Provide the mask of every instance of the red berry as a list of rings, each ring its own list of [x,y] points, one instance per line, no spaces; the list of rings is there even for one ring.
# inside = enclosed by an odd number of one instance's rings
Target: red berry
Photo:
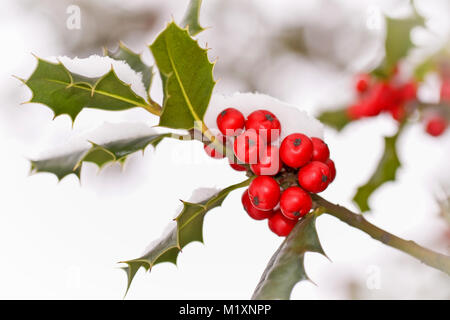
[[[217,118],[217,125],[222,134],[228,136],[233,136],[239,133],[239,131],[244,129],[245,119],[243,115],[239,110],[232,108],[227,108],[220,113]]]
[[[245,122],[245,126],[247,130],[252,129],[256,131],[263,139],[265,141],[269,144],[273,141],[278,139],[281,131],[281,126],[280,122],[274,114],[266,110],[258,110],[251,113],[247,118]]]
[[[298,180],[301,187],[310,192],[316,193],[321,192],[325,190],[329,183],[330,171],[329,166],[321,162],[316,161],[312,161],[300,169],[298,173]]]
[[[365,116],[363,108],[361,102],[357,102],[356,104],[350,105],[347,109],[347,114],[349,118],[353,120],[357,120]]]
[[[204,149],[207,154],[211,157],[216,159],[220,159],[226,157],[223,154],[215,149],[214,148],[212,143],[206,143],[208,144],[204,144]],[[223,145],[225,145],[227,141],[225,136],[221,135],[222,134],[217,134],[216,137],[216,139],[220,140]]]
[[[298,133],[294,133],[284,138],[281,144],[280,149],[280,156],[282,161],[288,166],[293,168],[297,168],[302,166],[311,160],[313,152],[313,145],[310,139],[306,135]]]
[[[270,230],[279,236],[284,237],[288,235],[292,230],[295,226],[297,222],[297,220],[292,220],[287,218],[282,214],[281,210],[278,210],[269,218],[268,223]]]
[[[336,170],[335,165],[333,160],[329,159],[328,158],[325,162],[325,163],[329,168],[329,183],[332,183],[334,180],[336,176]]]
[[[450,101],[450,78],[444,78],[442,81],[442,83],[440,91],[440,96],[442,101]]]
[[[426,127],[426,132],[432,136],[436,137],[441,135],[442,134],[443,134],[446,129],[447,125],[447,123],[446,119],[441,116],[433,116],[427,120]]]
[[[281,160],[279,154],[279,148],[275,146],[268,145],[265,151],[261,156],[257,164],[251,164],[251,170],[257,175],[275,175],[281,170],[282,166]]]
[[[406,110],[404,105],[403,104],[399,104],[394,106],[388,110],[394,120],[401,121],[405,118],[406,114]]]
[[[406,83],[400,88],[400,92],[401,98],[403,101],[404,102],[410,101],[416,99],[417,90],[417,86],[416,82],[412,81],[410,81]]]
[[[321,139],[312,136],[311,140],[313,145],[313,151],[312,160],[317,161],[325,162],[329,157],[330,153],[329,149],[326,143]]]
[[[256,132],[255,130],[248,130],[243,133],[235,138],[234,143],[234,152],[237,158],[241,161],[245,163],[258,163],[259,157],[262,153],[264,144],[260,136]]]
[[[254,207],[251,203],[248,193],[248,189],[246,189],[242,195],[241,200],[244,208],[250,217],[256,220],[262,220],[270,217],[274,214],[273,210],[266,211],[260,210]]]
[[[278,204],[280,197],[280,188],[276,180],[268,176],[258,176],[250,184],[248,193],[253,206],[260,210],[271,210]]]
[[[361,74],[357,76],[355,87],[358,92],[362,93],[366,91],[369,87],[370,81],[370,75],[368,74]]]
[[[292,186],[283,191],[280,200],[280,208],[284,216],[290,219],[297,220],[307,214],[311,209],[312,205],[312,201],[310,195],[302,189],[300,187]]]
[[[237,163],[232,163],[230,162],[229,164],[231,168],[232,168],[237,171],[245,171],[247,170],[246,167],[243,166]]]

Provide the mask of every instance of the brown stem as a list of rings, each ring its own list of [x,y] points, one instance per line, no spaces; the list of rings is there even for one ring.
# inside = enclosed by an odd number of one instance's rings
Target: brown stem
[[[418,259],[427,265],[440,270],[450,275],[450,257],[425,248],[412,241],[403,239],[383,230],[367,221],[361,214],[354,213],[346,208],[328,201],[317,195],[312,195],[313,199],[318,206],[323,207],[325,212],[358,229],[366,233],[375,239],[389,246],[402,251]]]

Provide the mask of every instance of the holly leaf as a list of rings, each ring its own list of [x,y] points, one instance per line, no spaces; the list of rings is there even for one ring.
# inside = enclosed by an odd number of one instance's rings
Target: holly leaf
[[[120,41],[118,49],[114,52],[109,51],[107,48],[104,48],[104,55],[116,60],[124,61],[135,71],[141,73],[144,86],[148,94],[150,89],[152,81],[153,73],[153,67],[148,65],[143,62],[140,55],[134,52],[128,48]]]
[[[339,131],[343,129],[347,124],[351,122],[351,120],[348,116],[347,109],[343,108],[344,109],[340,109],[327,111],[322,112],[318,117],[319,120],[326,125],[331,127]]]
[[[174,219],[176,223],[146,254],[136,259],[120,262],[128,265],[124,269],[127,274],[127,293],[132,281],[138,270],[142,267],[149,272],[154,265],[165,262],[169,262],[176,265],[178,255],[183,248],[188,244],[195,241],[203,242],[203,223],[205,215],[212,209],[221,205],[230,192],[236,189],[248,186],[252,179],[249,179],[240,183],[232,185],[222,190],[211,197],[199,203],[193,203],[182,201],[183,208],[179,215]]]
[[[200,47],[196,41],[189,36],[187,29],[182,29],[172,22],[166,28],[157,38],[150,47],[152,53],[158,68],[164,80],[164,99],[162,112],[159,124],[161,126],[177,129],[193,129],[195,121],[202,121],[210,100],[213,88],[215,84],[212,73],[213,65],[208,59],[207,50]]]
[[[253,294],[252,299],[257,300],[288,300],[294,287],[300,281],[309,279],[305,270],[304,259],[306,252],[315,252],[325,255],[318,237],[315,225],[316,215],[312,213],[299,221],[289,235],[282,243],[270,260]]]
[[[33,95],[29,103],[40,103],[46,105],[53,110],[55,117],[64,114],[69,115],[73,121],[83,108],[94,108],[113,111],[124,110],[136,107],[144,107],[148,105],[146,101],[132,90],[130,85],[125,83],[119,79],[113,69],[101,77],[95,78],[90,78],[71,72],[61,63],[53,63],[38,58],[38,63],[36,68],[28,80],[22,80],[31,90]]]
[[[184,17],[181,24],[182,25],[188,29],[190,34],[193,36],[199,33],[205,29],[200,25],[199,20],[200,9],[202,2],[202,0],[190,0],[189,4]]]
[[[358,206],[362,212],[369,211],[370,207],[368,201],[373,192],[386,182],[395,180],[397,170],[401,165],[396,149],[396,143],[398,136],[398,132],[396,135],[384,138],[385,142],[385,146],[383,155],[375,171],[366,184],[359,187],[353,199],[353,200]]]
[[[65,154],[44,159],[31,161],[31,173],[46,172],[55,174],[59,180],[70,174],[75,174],[79,179],[81,172],[81,166],[83,162],[90,162],[95,163],[100,169],[110,162],[118,162],[123,163],[129,155],[140,150],[144,151],[148,145],[156,146],[161,140],[170,135],[170,133],[162,134],[149,134],[136,137],[116,140],[101,144],[91,143],[91,147],[86,149],[78,150]]]
[[[413,16],[405,19],[394,19],[389,17],[385,17],[386,25],[385,52],[385,57],[381,65],[373,71],[373,75],[380,77],[387,77],[392,74],[393,71],[399,60],[405,57],[414,45],[411,40],[410,35],[412,29],[418,26],[424,26],[425,20],[416,11]]]

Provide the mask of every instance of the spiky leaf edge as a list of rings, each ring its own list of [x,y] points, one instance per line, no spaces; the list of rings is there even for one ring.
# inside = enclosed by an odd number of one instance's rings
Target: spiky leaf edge
[[[221,205],[230,192],[236,189],[248,186],[252,180],[252,177],[240,183],[232,185],[222,190],[211,197],[199,203],[193,203],[182,201],[183,205],[183,209],[180,213],[174,220],[176,224],[172,230],[160,240],[156,246],[140,258],[118,262],[128,265],[122,268],[127,273],[127,287],[125,295],[129,290],[131,284],[138,270],[143,266],[146,271],[150,271],[154,265],[164,262],[170,262],[176,266],[178,255],[185,246],[192,242],[198,241],[203,243],[203,236],[202,232],[204,216],[212,209]],[[199,230],[194,230],[198,235],[185,242],[180,236],[180,232],[196,218],[200,218]],[[184,215],[188,214],[192,208],[194,211],[191,218],[184,222]],[[167,245],[161,249],[159,247],[161,243],[167,243]]]

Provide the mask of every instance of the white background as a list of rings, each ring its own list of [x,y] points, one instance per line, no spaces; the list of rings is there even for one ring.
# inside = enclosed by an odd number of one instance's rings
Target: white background
[[[195,187],[224,187],[243,180],[243,174],[234,171],[223,161],[208,159],[197,142],[163,141],[155,151],[150,148],[129,158],[123,171],[119,165],[112,165],[99,172],[93,164],[83,165],[81,185],[73,174],[59,182],[50,174],[29,175],[30,166],[27,159],[64,145],[70,138],[106,122],[134,121],[155,125],[158,119],[142,110],[130,110],[125,112],[83,111],[72,126],[67,115],[52,120],[52,111],[41,105],[19,105],[30,98],[30,91],[10,75],[28,77],[36,64],[31,52],[43,57],[67,54],[53,36],[54,31],[39,11],[28,11],[16,1],[4,1],[0,15],[2,47],[0,54],[1,85],[0,132],[0,298],[87,299],[122,299],[127,278],[116,262],[137,257],[151,240],[156,239],[179,208],[179,199],[188,199]],[[265,222],[256,222],[247,217],[240,204],[241,189],[232,193],[221,207],[210,212],[205,219],[204,244],[192,243],[184,249],[178,260],[178,267],[168,264],[158,265],[149,275],[140,270],[126,298],[133,299],[246,299],[250,297],[270,257],[282,240],[269,231]],[[294,288],[292,299],[386,298],[450,298],[450,279],[440,272],[423,265],[402,253],[389,248],[329,216],[323,214],[317,222],[319,236],[330,261],[317,254],[307,254],[306,269],[316,285],[304,281]],[[436,192],[449,181],[450,133],[437,139],[426,136],[420,124],[409,127],[400,140],[399,151],[403,166],[398,172],[396,182],[387,184],[373,195],[370,202],[374,210],[366,216],[373,223],[401,237],[412,239],[430,248],[448,253],[449,227],[440,216],[435,199]],[[382,135],[394,133],[395,123],[388,117],[380,117],[351,125],[339,134],[327,129],[325,137],[338,171],[336,181],[322,196],[355,209],[350,200],[356,188],[370,176],[382,151]],[[290,58],[280,63],[283,73],[274,72],[272,80],[263,84],[267,92],[316,115],[320,104],[330,103],[343,87],[350,91],[349,74],[336,74],[319,66],[296,63]],[[215,17],[210,15],[212,4],[205,1],[202,24],[213,27],[200,36],[201,42],[211,47],[210,58],[219,57],[218,64],[227,59],[222,53],[224,32],[232,32],[228,36],[238,40],[242,25],[233,25],[234,18],[245,21],[245,12],[227,14],[227,29],[215,29]],[[254,0],[251,4],[275,20],[296,18],[292,1],[278,1],[276,5]],[[185,4],[178,1],[164,1],[161,21],[180,20]],[[429,11],[441,29],[447,27],[449,8],[444,1],[435,1],[438,9]],[[240,84],[221,77],[215,92],[230,93],[240,90]],[[357,17],[364,14],[370,3],[385,6],[386,2],[370,1],[351,7]],[[151,33],[134,48],[142,52],[155,35]],[[304,7],[318,15],[317,7],[308,1]],[[375,289],[370,286],[374,276],[381,281]],[[245,50],[234,46],[235,52],[247,55]],[[343,8],[349,7],[348,2],[336,2]],[[152,6],[159,6],[162,1],[150,1]],[[154,91],[158,97],[160,86],[156,83]],[[66,30],[68,38],[75,31]],[[305,11],[295,8],[304,17]],[[230,46],[240,45],[230,41]]]

